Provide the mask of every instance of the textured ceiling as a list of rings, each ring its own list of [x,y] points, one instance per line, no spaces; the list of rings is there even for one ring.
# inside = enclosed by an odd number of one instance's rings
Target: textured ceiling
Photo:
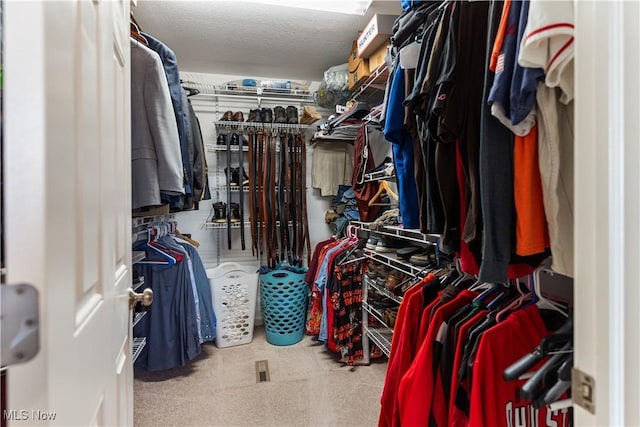
[[[375,12],[397,15],[400,11],[400,1],[375,1],[364,16],[322,12],[290,7],[263,5],[238,1],[160,1],[140,0],[133,12],[142,29],[165,43],[175,52],[182,71],[297,80],[321,81],[325,69],[346,62],[352,42],[366,25]]]

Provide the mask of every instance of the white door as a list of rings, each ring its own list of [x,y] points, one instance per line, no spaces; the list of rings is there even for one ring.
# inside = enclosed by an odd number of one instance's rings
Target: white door
[[[8,368],[8,409],[17,411],[13,417],[27,420],[9,420],[9,425],[131,425],[133,421],[133,379],[127,290],[131,282],[130,157],[129,0],[111,1],[4,1],[4,149],[3,170],[5,185],[7,283],[32,283],[40,292],[40,353],[29,362]]]
[[[595,390],[591,393],[595,409],[594,414],[576,405],[575,412],[575,426],[639,426],[640,422],[640,289],[638,283],[640,272],[640,147],[637,142],[640,131],[640,28],[640,3],[635,1],[615,2],[592,2],[576,1],[576,6],[575,183],[575,245],[576,250],[575,277],[575,367],[595,379]],[[583,394],[584,390],[573,388],[574,395]]]

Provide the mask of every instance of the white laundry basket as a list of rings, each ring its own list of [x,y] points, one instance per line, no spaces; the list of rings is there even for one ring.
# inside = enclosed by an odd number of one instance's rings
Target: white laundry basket
[[[255,266],[243,266],[237,263],[230,262],[220,264],[217,268],[207,270],[207,275],[211,286],[214,311],[216,318],[216,346],[222,348],[250,343],[253,338],[258,280],[258,273]]]

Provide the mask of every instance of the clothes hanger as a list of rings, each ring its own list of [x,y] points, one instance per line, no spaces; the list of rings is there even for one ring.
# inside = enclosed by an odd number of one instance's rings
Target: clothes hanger
[[[149,44],[148,40],[140,33],[140,29],[139,28],[134,22],[130,22],[130,36],[137,40],[137,41],[142,43],[146,46],[150,45]]]
[[[540,277],[540,272],[545,271],[551,271],[545,267],[538,267],[529,277],[529,285],[531,290],[534,297],[532,301],[529,305],[533,303],[537,304],[540,309],[546,309],[556,311],[568,318],[569,314],[567,310],[559,304],[552,301],[544,297],[542,294],[540,287],[541,282]],[[530,283],[533,281],[533,284]]]
[[[176,234],[176,236],[189,243],[198,248],[199,246],[200,248],[200,244],[198,241],[194,240],[191,238],[184,235],[176,228],[174,234]]]
[[[168,265],[172,266],[176,264],[177,260],[173,256],[157,247],[152,243],[155,237],[154,233],[156,228],[150,227],[147,231],[147,240],[142,246],[143,248],[147,248],[152,250],[164,259],[160,261],[156,260],[145,260],[138,262],[141,264],[151,264]]]
[[[372,206],[375,202],[382,194],[382,193],[386,191],[387,195],[388,195],[392,198],[394,198],[397,202],[399,198],[398,196],[391,188],[388,182],[383,180],[379,182],[379,188],[378,190],[370,200],[368,203],[368,206]]]

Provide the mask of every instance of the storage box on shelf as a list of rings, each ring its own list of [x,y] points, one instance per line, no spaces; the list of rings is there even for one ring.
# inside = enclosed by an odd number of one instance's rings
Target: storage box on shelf
[[[353,41],[352,48],[348,58],[348,69],[349,77],[348,86],[349,90],[353,90],[360,86],[370,74],[369,65],[369,59],[358,57],[357,41]]]

